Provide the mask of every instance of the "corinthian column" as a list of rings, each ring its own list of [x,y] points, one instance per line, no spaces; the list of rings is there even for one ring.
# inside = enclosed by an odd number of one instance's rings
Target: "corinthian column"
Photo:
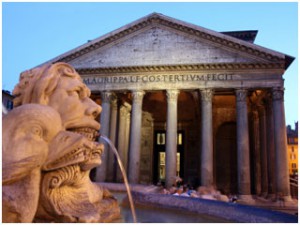
[[[258,113],[256,109],[253,109],[252,114],[253,122],[253,126],[254,144],[254,168],[254,175],[255,193],[258,195],[262,194],[261,193],[261,164],[260,145],[260,140],[259,135],[260,137],[259,126],[259,118]]]
[[[101,135],[105,135],[105,136],[109,137],[110,116],[110,106],[112,98],[112,93],[108,91],[106,91],[101,93],[102,103],[102,110],[100,120],[101,127],[100,130]],[[103,142],[105,148],[103,153],[101,157],[101,165],[97,168],[96,177],[96,181],[100,181],[101,182],[105,181],[106,177],[108,155],[109,147],[107,143]],[[99,137],[99,141],[101,141]]]
[[[119,119],[118,138],[118,152],[122,163],[126,171],[127,171],[128,150],[128,127],[129,123],[128,118],[130,118],[130,113],[131,107],[128,103],[124,102],[120,107],[119,114]],[[116,179],[119,182],[123,182],[123,176],[119,167],[117,164],[117,168]]]
[[[252,201],[251,193],[250,178],[250,169],[249,142],[248,121],[247,98],[247,90],[241,89],[236,91],[236,100],[237,122],[237,141],[238,175],[238,190],[239,196],[242,201]]]
[[[274,88],[272,91],[273,113],[274,121],[274,130],[275,150],[276,172],[276,179],[277,177],[276,189],[277,193],[283,196],[286,202],[287,201],[291,200],[290,193],[290,189],[288,169],[287,148],[287,142],[286,125],[285,121],[284,100],[284,92],[283,88]]]
[[[267,151],[267,144],[266,117],[266,113],[265,106],[261,104],[260,104],[258,108],[259,115],[260,139],[260,143],[261,163],[261,193],[263,197],[267,197],[268,191],[268,167],[267,162],[268,164]]]
[[[268,198],[274,199],[276,196],[276,189],[275,191],[276,186],[276,182],[275,163],[275,149],[274,130],[274,122],[272,104],[272,99],[269,97],[268,99],[266,113],[267,111],[267,125],[268,129],[267,136],[267,143],[268,169],[268,181],[269,179],[268,188]]]
[[[143,91],[133,91],[132,94],[133,98],[132,109],[130,133],[130,142],[129,155],[128,174],[128,178],[130,183],[138,183],[139,181],[139,175],[140,167],[139,169],[140,161],[141,132],[142,120],[142,104],[144,93]]]
[[[209,186],[213,184],[213,140],[212,117],[212,103],[213,91],[209,89],[205,89],[207,90],[200,90],[201,92],[201,111],[202,109],[201,118],[201,185],[205,186]]]
[[[114,98],[111,103],[111,109],[110,128],[110,133],[109,137],[111,141],[115,146],[116,144],[116,135],[117,117],[117,98]],[[114,159],[115,157],[113,151],[109,151],[108,154],[108,158],[107,177],[107,181],[108,181],[112,182],[114,179]]]
[[[174,179],[176,175],[176,169],[177,147],[177,100],[179,92],[178,90],[167,90],[167,120],[166,141],[166,187],[171,187],[174,181]]]

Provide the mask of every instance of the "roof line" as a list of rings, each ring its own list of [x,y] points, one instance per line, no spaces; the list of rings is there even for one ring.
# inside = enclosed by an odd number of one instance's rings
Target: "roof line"
[[[93,50],[101,47],[124,36],[146,27],[149,25],[154,25],[161,24],[167,26],[195,35],[205,38],[211,41],[216,41],[216,42],[227,46],[234,49],[238,49],[244,51],[250,55],[254,55],[258,57],[264,58],[270,61],[287,60],[286,65],[286,69],[292,61],[292,57],[288,56],[284,54],[261,46],[242,40],[230,36],[221,32],[217,32],[197,25],[186,22],[158,13],[154,12],[108,33],[77,47],[39,65],[39,66],[43,65],[47,63],[52,63],[60,61],[64,61],[67,62],[84,54]]]

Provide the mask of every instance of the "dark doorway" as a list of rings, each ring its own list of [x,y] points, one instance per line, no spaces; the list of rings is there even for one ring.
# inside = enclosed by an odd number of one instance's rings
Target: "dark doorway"
[[[163,185],[165,182],[165,162],[166,140],[166,131],[158,130],[154,132],[154,147],[153,168],[153,183],[156,184],[160,181]],[[178,131],[177,136],[177,176],[183,177],[184,173],[184,132],[182,131]]]
[[[237,178],[237,155],[236,132],[236,123],[232,122],[228,123],[225,123],[220,126],[217,132],[216,139],[216,161],[215,159],[216,165],[216,181],[217,189],[221,191],[225,194],[236,194],[238,189],[237,186],[238,185]]]

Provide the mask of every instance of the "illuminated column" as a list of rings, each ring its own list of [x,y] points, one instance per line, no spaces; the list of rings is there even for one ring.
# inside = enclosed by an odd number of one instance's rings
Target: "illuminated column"
[[[286,125],[285,121],[284,100],[284,92],[283,88],[274,88],[272,91],[273,110],[274,126],[275,153],[276,171],[276,176],[277,180],[276,191],[278,195],[283,195],[285,201],[291,201],[290,190],[289,175],[288,170],[287,147],[287,142]]]
[[[266,111],[264,105],[260,104],[258,107],[259,117],[259,121],[260,133],[259,131],[260,137],[260,141],[261,167],[261,194],[263,197],[267,197],[268,191],[268,178],[267,151],[267,147],[266,120]]]
[[[128,135],[126,135],[128,128],[127,130],[128,124],[128,116],[130,119],[130,113],[131,107],[128,103],[124,103],[120,106],[119,115],[119,119],[118,138],[118,152],[122,163],[126,171],[127,171],[127,162],[128,156],[127,158],[128,148],[128,143],[127,138],[128,140]],[[123,182],[123,177],[120,170],[119,165],[117,165],[117,169],[116,180],[119,182]]]
[[[101,92],[102,105],[102,110],[100,118],[100,123],[101,125],[100,130],[100,134],[109,137],[110,113],[110,106],[112,98],[112,93],[109,91],[103,91],[105,92]],[[96,177],[96,181],[101,182],[105,181],[106,177],[108,155],[109,147],[106,143],[99,139],[99,141],[103,143],[104,145],[104,151],[101,157],[101,165],[97,168]]]
[[[116,146],[116,139],[117,113],[117,99],[115,96],[112,100],[111,105],[111,112],[110,129],[110,133],[109,137],[113,144]],[[115,157],[113,151],[110,150],[108,153],[108,158],[107,177],[107,181],[108,181],[112,182],[114,179],[114,167]]]
[[[128,168],[128,156],[129,148],[130,134],[131,118],[131,111],[128,111],[127,112],[125,118],[125,133],[121,134],[124,135],[125,139],[124,145],[126,146],[124,159],[125,161],[124,167],[126,170],[127,172]],[[130,110],[131,110],[131,106],[129,104]]]
[[[213,91],[209,89],[205,89],[207,90],[200,90],[201,94],[201,111],[202,109],[201,118],[201,185],[204,186],[209,186],[213,185],[213,139],[212,116],[212,105]]]
[[[251,196],[250,175],[250,167],[249,144],[248,121],[247,98],[247,90],[241,89],[236,90],[236,102],[237,124],[237,141],[238,175],[238,190],[239,198],[243,201],[253,201]]]
[[[177,100],[179,92],[178,90],[167,90],[167,119],[166,140],[166,187],[171,187],[174,182],[174,179],[176,175],[176,169],[177,147]]]
[[[139,167],[140,163],[140,159],[141,137],[142,115],[142,107],[143,97],[145,93],[143,91],[137,90],[139,91],[132,91],[133,100],[132,105],[132,110],[130,132],[130,141],[129,146],[130,144],[129,153],[128,175],[129,182],[132,183],[138,183],[139,181],[139,174],[140,169]]]

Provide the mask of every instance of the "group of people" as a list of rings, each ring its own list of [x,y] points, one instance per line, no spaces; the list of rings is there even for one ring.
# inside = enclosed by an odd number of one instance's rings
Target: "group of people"
[[[204,186],[200,186],[195,189],[191,186],[187,184],[183,184],[183,183],[182,179],[176,179],[174,184],[169,188],[162,187],[162,186],[163,185],[159,184],[162,188],[161,189],[160,193],[162,194],[166,194],[170,195],[188,197],[199,198],[212,200],[216,200],[225,202],[229,202],[236,203],[237,201],[237,196],[233,195],[234,196],[229,196],[221,194],[221,192],[215,189],[213,186],[209,187]]]

